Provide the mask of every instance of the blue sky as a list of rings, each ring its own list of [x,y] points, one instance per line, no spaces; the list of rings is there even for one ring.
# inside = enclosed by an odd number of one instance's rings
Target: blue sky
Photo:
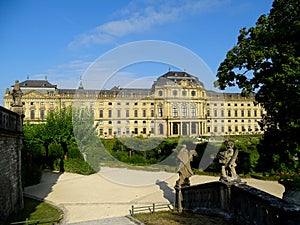
[[[43,79],[47,76],[48,81],[56,85],[60,88],[77,88],[80,76],[84,76],[85,72],[93,62],[108,51],[128,43],[145,40],[156,40],[173,43],[188,49],[200,57],[201,57],[215,76],[219,65],[225,57],[227,51],[231,49],[236,43],[240,28],[253,26],[260,15],[269,13],[272,4],[272,0],[175,0],[171,1],[149,0],[116,1],[82,0],[6,0],[0,0],[0,71],[1,83],[0,88],[1,106],[5,89],[13,84],[16,79],[23,81],[27,79]],[[133,82],[142,77],[152,76],[156,77],[168,71],[169,65],[161,63],[142,63],[121,68],[119,75],[109,84],[122,86],[129,82]],[[100,73],[97,81],[102,82]],[[188,73],[192,68],[184,68]]]

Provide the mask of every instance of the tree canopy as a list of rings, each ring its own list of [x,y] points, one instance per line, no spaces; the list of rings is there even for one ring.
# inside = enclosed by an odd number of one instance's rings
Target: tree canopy
[[[216,86],[223,90],[228,86],[233,86],[237,85],[242,90],[242,94],[246,96],[252,92],[256,92],[256,101],[265,109],[266,113],[263,117],[260,125],[265,131],[263,143],[263,154],[265,158],[271,160],[270,165],[279,169],[297,167],[300,157],[300,139],[298,135],[300,132],[300,103],[299,105],[300,89],[299,85],[300,79],[300,15],[300,1],[296,0],[275,0],[269,14],[260,16],[257,21],[254,27],[240,29],[237,43],[227,54],[225,59],[220,65],[218,69]]]

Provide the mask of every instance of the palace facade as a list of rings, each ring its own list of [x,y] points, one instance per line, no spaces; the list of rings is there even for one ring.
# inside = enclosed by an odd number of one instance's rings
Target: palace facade
[[[110,138],[116,136],[129,136],[136,135],[166,137],[189,136],[224,135],[253,134],[261,132],[258,122],[262,119],[263,110],[259,105],[254,103],[254,94],[246,98],[237,93],[224,93],[206,90],[202,82],[196,77],[185,72],[170,71],[156,79],[150,89],[125,88],[115,87],[109,90],[86,90],[81,83],[78,89],[61,89],[46,80],[25,80],[19,84],[23,94],[22,99],[25,117],[23,121],[31,123],[41,123],[45,122],[46,117],[49,112],[69,106],[80,105],[81,108],[87,108],[94,118],[95,126],[100,137]],[[7,89],[4,98],[5,107],[10,109],[12,100],[11,94],[11,90]]]

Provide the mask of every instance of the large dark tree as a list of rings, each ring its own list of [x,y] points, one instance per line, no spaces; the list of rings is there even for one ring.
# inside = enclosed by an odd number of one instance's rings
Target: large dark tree
[[[288,169],[292,170],[299,166],[300,152],[300,105],[299,101],[300,97],[300,91],[299,87],[300,77],[300,0],[275,0],[269,14],[260,16],[255,26],[248,29],[244,28],[240,30],[237,44],[228,52],[224,61],[220,64],[217,75],[218,79],[216,85],[223,89],[229,86],[237,86],[242,89],[242,94],[247,95],[252,92],[256,92],[256,101],[264,108],[266,112],[261,122],[261,126],[264,130],[265,134],[262,142],[261,157],[264,163],[260,164],[265,169]]]

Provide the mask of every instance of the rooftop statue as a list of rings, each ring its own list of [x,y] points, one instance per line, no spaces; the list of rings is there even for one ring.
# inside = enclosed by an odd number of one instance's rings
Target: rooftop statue
[[[16,80],[12,90],[11,96],[12,94],[13,101],[11,105],[12,106],[17,106],[22,107],[23,105],[21,99],[23,94],[21,90],[19,85],[19,81],[17,80]]]

